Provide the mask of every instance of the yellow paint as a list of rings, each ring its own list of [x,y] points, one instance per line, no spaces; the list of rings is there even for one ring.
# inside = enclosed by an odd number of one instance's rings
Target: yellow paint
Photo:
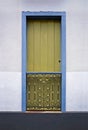
[[[60,64],[62,64],[58,62],[61,58],[60,52],[61,54],[60,47],[61,49],[60,44],[60,21],[58,20],[28,20],[27,27],[27,72],[59,72],[61,71],[61,67]]]
[[[26,85],[27,89],[27,110],[56,110],[54,111],[58,110],[61,110],[61,90],[60,92],[61,86],[61,75],[59,74],[27,74],[27,87]]]

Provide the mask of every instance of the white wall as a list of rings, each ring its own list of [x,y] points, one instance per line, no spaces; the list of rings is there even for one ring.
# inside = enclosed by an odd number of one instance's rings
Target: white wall
[[[21,26],[22,21],[21,16],[21,11],[66,11],[66,63],[66,67],[67,71],[66,82],[66,110],[69,111],[88,111],[88,104],[87,100],[88,96],[87,97],[88,89],[88,56],[87,58],[88,52],[88,47],[87,43],[88,39],[87,35],[88,33],[88,0],[35,0],[4,0],[0,0],[0,110],[3,111],[21,111],[21,88],[22,90],[21,81],[21,61],[22,51],[21,53],[22,47],[22,30]]]

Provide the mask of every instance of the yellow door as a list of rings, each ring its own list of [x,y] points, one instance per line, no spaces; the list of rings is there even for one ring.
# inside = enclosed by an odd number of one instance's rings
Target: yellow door
[[[61,110],[61,75],[57,73],[60,72],[61,72],[61,66],[60,62],[61,58],[61,54],[60,49],[61,51],[60,42],[60,21],[58,20],[43,20],[39,19],[41,20],[28,20],[27,23],[27,73],[27,110]]]

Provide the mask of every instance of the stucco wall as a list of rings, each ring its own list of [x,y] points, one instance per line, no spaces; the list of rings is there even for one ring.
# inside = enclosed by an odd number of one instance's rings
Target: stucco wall
[[[33,0],[0,0],[0,111],[21,111],[21,98],[22,100],[21,91],[22,87],[21,82],[21,71],[22,43],[22,11],[65,11],[66,13],[66,111],[88,111],[88,104],[87,100],[88,96],[88,65],[88,56],[87,58],[88,52],[88,35],[87,37],[88,31],[88,1],[86,0]]]

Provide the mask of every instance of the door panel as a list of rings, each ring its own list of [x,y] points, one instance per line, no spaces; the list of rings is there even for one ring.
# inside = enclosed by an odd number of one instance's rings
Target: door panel
[[[28,20],[27,23],[27,72],[26,79],[27,97],[27,107],[26,105],[27,111],[34,110],[52,110],[50,111],[57,110],[61,110],[61,74],[58,73],[61,72],[61,66],[59,61],[61,60],[61,55],[60,36],[60,21],[58,20]]]
[[[56,110],[61,110],[61,74],[27,74],[27,82],[26,80],[27,84],[27,110],[53,110],[51,111]]]
[[[27,72],[57,72],[61,71],[61,66],[59,62],[57,62],[61,59],[60,38],[60,22],[57,20],[28,20],[27,27]]]

